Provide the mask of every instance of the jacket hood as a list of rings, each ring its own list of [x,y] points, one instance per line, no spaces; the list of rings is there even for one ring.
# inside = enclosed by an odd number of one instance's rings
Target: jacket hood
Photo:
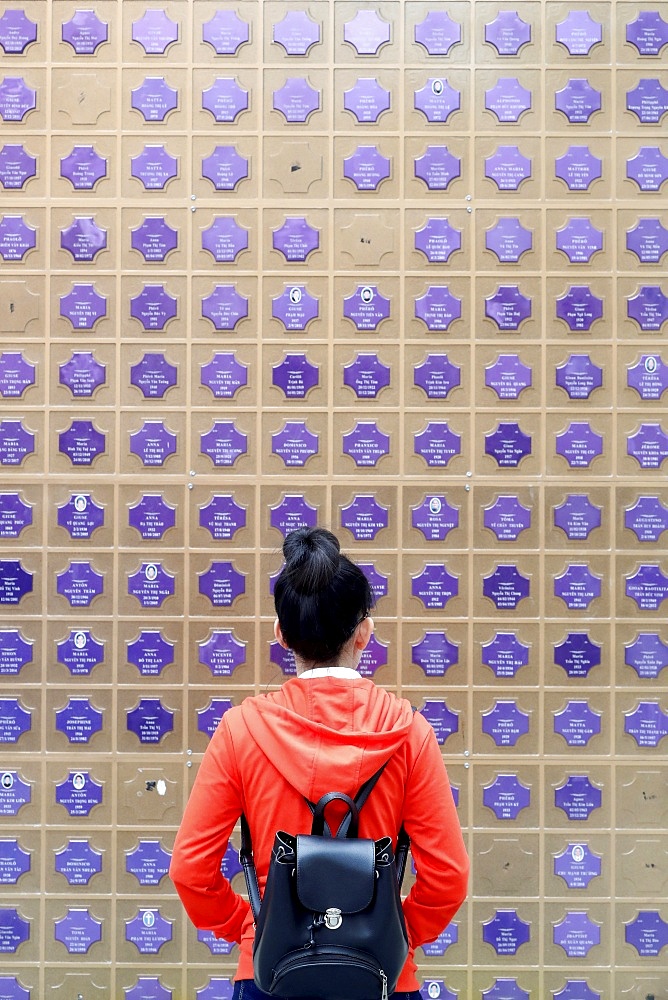
[[[276,691],[243,701],[241,705],[242,716],[252,738],[270,762],[300,794],[313,802],[332,789],[354,795],[362,784],[389,759],[408,737],[413,718],[411,705],[365,678],[343,678],[328,676],[307,679],[293,678]]]

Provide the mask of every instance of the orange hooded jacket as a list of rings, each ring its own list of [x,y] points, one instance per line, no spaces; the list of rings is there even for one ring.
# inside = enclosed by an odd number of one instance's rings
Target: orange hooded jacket
[[[243,811],[249,821],[259,882],[263,892],[275,831],[282,829],[295,834],[310,832],[312,817],[304,797],[315,803],[327,791],[341,791],[353,797],[361,785],[387,760],[387,766],[360,813],[359,836],[374,838],[397,833],[403,821],[410,840],[417,876],[403,904],[411,948],[396,990],[418,990],[413,949],[437,937],[450,921],[465,898],[469,864],[446,770],[431,725],[406,702],[361,676],[326,676],[290,679],[277,691],[247,699],[224,715],[202,760],[176,839],[169,874],[194,925],[241,945],[235,979],[252,979],[253,919],[248,902],[234,891],[219,869],[233,828]],[[327,817],[335,824],[332,812],[340,802],[329,805]]]

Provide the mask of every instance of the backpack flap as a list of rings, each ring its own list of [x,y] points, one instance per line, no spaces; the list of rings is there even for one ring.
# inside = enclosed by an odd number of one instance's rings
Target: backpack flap
[[[373,900],[376,880],[375,861],[375,841],[368,839],[351,839],[327,838],[315,835],[297,835],[297,895],[302,905],[313,913],[324,913],[329,909],[336,908],[342,913],[357,913],[367,908]]]

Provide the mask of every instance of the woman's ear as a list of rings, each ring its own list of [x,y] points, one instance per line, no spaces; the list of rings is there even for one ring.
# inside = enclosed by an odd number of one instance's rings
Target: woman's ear
[[[278,618],[276,618],[274,622],[274,634],[276,639],[283,648],[287,649],[289,648],[283,637]]]
[[[355,648],[361,651],[366,648],[374,631],[374,620],[369,616],[361,621],[356,630],[355,635]]]

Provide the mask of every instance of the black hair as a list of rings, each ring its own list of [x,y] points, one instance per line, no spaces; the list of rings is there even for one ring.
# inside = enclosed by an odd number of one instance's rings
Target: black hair
[[[282,635],[287,645],[301,658],[310,662],[323,662],[335,658],[363,619],[367,617],[374,604],[374,597],[369,583],[363,571],[341,552],[338,539],[328,530],[321,528],[302,528],[287,534],[283,546],[285,564],[276,581],[274,591],[274,603]]]

